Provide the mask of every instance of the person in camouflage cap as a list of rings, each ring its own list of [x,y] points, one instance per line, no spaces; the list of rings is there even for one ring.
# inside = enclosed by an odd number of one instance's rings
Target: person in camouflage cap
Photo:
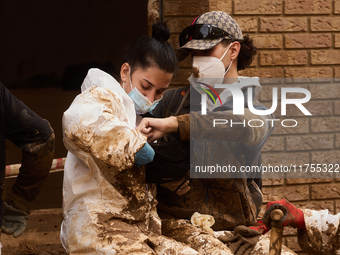
[[[247,122],[252,119],[261,119],[266,123],[268,119],[274,119],[273,115],[256,115],[250,112],[246,103],[244,110],[245,115],[233,115],[233,107],[232,98],[224,96],[225,91],[220,92],[221,104],[209,108],[209,102],[206,116],[201,114],[200,102],[196,102],[197,108],[193,108],[193,100],[199,91],[186,87],[168,90],[164,94],[163,99],[152,113],[157,118],[144,118],[138,129],[149,137],[149,141],[158,140],[152,145],[156,153],[154,160],[146,166],[146,179],[156,183],[155,175],[161,176],[159,181],[157,198],[159,203],[158,212],[162,220],[162,230],[163,234],[185,243],[203,254],[213,254],[209,247],[222,247],[217,243],[207,241],[202,233],[194,226],[186,223],[183,219],[190,219],[194,212],[211,215],[215,218],[215,223],[212,227],[213,231],[228,230],[233,230],[241,225],[249,226],[263,233],[265,229],[264,223],[258,227],[252,227],[257,221],[257,217],[262,204],[262,173],[246,173],[238,178],[196,178],[190,179],[190,183],[184,179],[189,177],[186,170],[190,169],[190,157],[192,153],[190,149],[190,138],[201,131],[208,135],[208,130],[213,131],[212,124],[213,119],[226,119],[238,122]],[[248,35],[244,36],[238,24],[228,13],[218,11],[203,14],[194,19],[190,26],[184,29],[179,36],[179,42],[181,47],[177,52],[177,58],[181,61],[189,56],[192,58],[193,72],[189,79],[192,85],[193,78],[211,78],[216,77],[227,82],[228,78],[236,80],[246,96],[247,89],[251,87],[254,95],[252,104],[256,109],[267,109],[256,100],[261,89],[258,77],[251,78],[239,76],[239,71],[249,67],[256,53],[256,48]],[[231,127],[225,124],[218,132],[214,131],[204,141],[200,148],[206,148],[196,157],[202,161],[194,165],[216,165],[217,160],[222,160],[238,167],[243,166],[261,166],[261,150],[273,128],[267,125],[254,129],[248,126],[239,125]],[[253,229],[246,228],[252,237],[257,236],[248,242],[237,230],[233,240],[234,245],[229,246],[234,254],[249,254],[256,243],[259,233]],[[172,171],[176,172],[176,178],[171,179],[168,175]],[[183,169],[184,174],[183,178],[178,178],[179,169]],[[167,140],[159,138],[168,133]],[[208,245],[199,245],[202,240]],[[167,174],[166,178],[161,178],[163,173]],[[195,144],[200,141],[194,139]],[[209,84],[213,88],[215,84]]]

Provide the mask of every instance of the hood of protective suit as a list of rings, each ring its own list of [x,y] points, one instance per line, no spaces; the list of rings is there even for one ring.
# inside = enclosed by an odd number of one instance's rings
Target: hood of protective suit
[[[128,124],[130,128],[135,128],[136,122],[136,113],[133,100],[132,100],[121,86],[119,82],[107,73],[101,70],[96,68],[90,69],[81,86],[81,92],[85,91],[92,86],[95,86],[107,89],[115,92],[115,95],[122,101],[126,111],[126,115],[128,119]]]
[[[244,91],[249,87],[254,87],[253,94],[254,92],[253,99],[255,99],[258,97],[260,92],[261,92],[262,88],[259,81],[259,77],[249,77],[239,76],[236,81],[235,81],[229,85],[231,85],[239,87],[240,89]],[[195,78],[193,74],[188,78],[190,83],[197,92],[201,94],[206,93],[201,89],[209,89],[205,86]],[[223,106],[229,105],[233,98],[232,93],[227,88],[220,93],[219,94],[220,99],[221,99],[222,105]],[[221,104],[219,100],[216,100],[217,104],[213,104],[215,103],[209,98],[211,97],[207,97],[207,110],[212,111],[216,108],[221,106]]]

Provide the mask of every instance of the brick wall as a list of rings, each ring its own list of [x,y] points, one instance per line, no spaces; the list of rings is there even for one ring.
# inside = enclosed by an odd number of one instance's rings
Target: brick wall
[[[236,1],[204,0],[195,1],[177,0],[164,0],[164,17],[172,33],[170,41],[175,49],[179,48],[178,37],[180,32],[191,23],[196,16],[208,11],[218,10],[225,11],[232,15],[239,24],[244,34],[249,34],[254,40],[258,49],[258,54],[250,68],[240,73],[241,75],[274,78],[335,78],[340,77],[340,0],[289,0],[283,1],[261,0],[240,0]],[[298,127],[290,129],[277,126],[263,149],[263,156],[264,164],[340,163],[340,85],[324,82],[298,85],[296,86],[307,88],[311,93],[313,99],[304,106],[313,114],[307,117],[299,112],[287,109],[288,113],[298,121]],[[264,179],[264,204],[275,199],[285,198],[302,208],[323,209],[328,209],[333,213],[340,213],[340,180],[332,175],[328,178],[314,179]],[[177,86],[187,85],[187,78],[190,73],[190,59],[180,63],[181,68],[178,75],[172,85]],[[286,229],[285,245],[300,253],[297,243],[296,231],[292,229]],[[271,106],[272,85],[263,84],[260,100],[266,105]],[[275,117],[281,118],[280,111],[275,111]]]

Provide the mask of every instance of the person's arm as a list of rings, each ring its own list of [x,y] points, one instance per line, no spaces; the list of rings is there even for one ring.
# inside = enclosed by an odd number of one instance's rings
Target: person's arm
[[[180,136],[182,140],[187,140],[191,137],[198,139],[220,139],[230,141],[236,141],[241,142],[249,146],[255,145],[264,139],[268,135],[270,122],[267,120],[268,116],[259,116],[252,113],[247,109],[245,109],[245,115],[234,115],[230,110],[226,111],[210,112],[206,115],[202,115],[198,112],[194,112],[174,117],[170,117],[162,119],[155,119],[145,118],[138,128],[140,132],[146,135],[151,141],[159,138],[170,132],[179,132]],[[262,120],[250,125],[256,125],[260,127],[252,127],[248,125],[248,121],[253,119]]]
[[[340,213],[336,215],[330,214],[328,210],[321,210],[319,211],[307,209],[300,209],[284,199],[275,201],[274,201],[267,204],[266,210],[263,221],[269,230],[271,227],[271,221],[270,214],[275,209],[280,209],[284,212],[286,212],[282,222],[282,226],[290,226],[298,229],[299,244],[302,250],[306,252],[320,252],[329,254],[333,254],[334,250],[339,246],[339,235],[338,231],[340,222]]]
[[[119,170],[123,170],[134,167],[136,153],[145,148],[146,138],[136,130],[128,126],[125,109],[122,102],[112,91],[103,88],[95,87],[91,87],[76,98],[68,110],[64,113],[63,122],[64,142],[68,150],[72,152],[71,143],[86,152],[90,153],[95,157]]]
[[[190,136],[197,139],[219,139],[233,142],[237,141],[245,144],[249,146],[255,145],[264,139],[268,135],[270,123],[267,120],[268,116],[262,116],[256,115],[250,112],[246,107],[244,110],[244,115],[234,115],[232,110],[212,112],[208,112],[208,115],[203,115],[199,112],[190,112]],[[187,132],[186,127],[183,125],[179,128],[180,132],[185,134]],[[248,125],[248,120],[261,120],[251,123],[252,126]],[[260,127],[251,127],[256,125]]]
[[[30,212],[30,204],[36,197],[40,191],[44,182],[48,176],[52,162],[54,153],[54,144],[55,138],[54,133],[48,121],[41,118],[15,97],[1,84],[1,97],[3,102],[5,117],[5,129],[6,137],[10,140],[17,146],[22,149],[22,163],[19,174],[15,183],[9,193],[5,198],[6,203],[15,207],[28,213]]]
[[[338,233],[340,221],[340,214],[332,215],[327,209],[318,211],[314,210],[304,209],[303,212],[306,229],[298,229],[298,236],[299,240],[298,242],[302,250],[308,252],[322,252],[325,254],[334,254],[335,250],[337,250],[339,246],[339,233]]]

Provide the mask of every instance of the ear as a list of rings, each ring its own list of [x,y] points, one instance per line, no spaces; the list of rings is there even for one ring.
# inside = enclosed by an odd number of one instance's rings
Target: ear
[[[241,48],[241,44],[237,41],[233,43],[230,48],[230,52],[231,52],[230,54],[231,60],[235,60],[238,56]]]
[[[121,67],[120,73],[121,81],[125,83],[129,82],[130,68],[129,64],[126,61]]]

